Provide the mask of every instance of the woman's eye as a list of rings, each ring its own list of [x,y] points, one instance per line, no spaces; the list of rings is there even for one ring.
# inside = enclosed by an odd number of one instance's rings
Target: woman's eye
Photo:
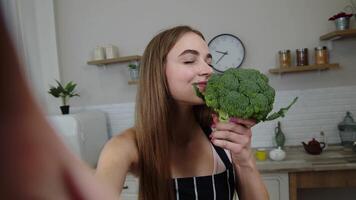
[[[184,64],[192,64],[196,61],[192,60],[190,61],[184,61]]]

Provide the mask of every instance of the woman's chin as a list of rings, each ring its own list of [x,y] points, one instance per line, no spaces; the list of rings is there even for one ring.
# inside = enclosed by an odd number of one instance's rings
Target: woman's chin
[[[197,97],[194,102],[194,105],[204,105],[205,103],[201,98]]]

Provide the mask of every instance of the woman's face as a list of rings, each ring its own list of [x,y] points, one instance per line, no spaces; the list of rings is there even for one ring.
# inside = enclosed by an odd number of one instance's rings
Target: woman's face
[[[167,56],[166,63],[166,73],[169,89],[172,96],[177,102],[185,104],[194,105],[202,104],[203,103],[202,99],[197,96],[193,87],[193,84],[197,84],[200,91],[204,91],[205,89],[206,83],[213,71],[210,65],[212,61],[212,58],[210,53],[206,42],[198,35],[192,32],[190,32],[183,35],[169,52]]]

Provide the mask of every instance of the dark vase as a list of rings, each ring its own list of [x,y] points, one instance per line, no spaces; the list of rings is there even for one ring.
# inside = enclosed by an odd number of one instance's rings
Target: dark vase
[[[283,132],[282,133],[281,124],[278,120],[278,124],[276,128],[275,126],[275,139],[277,146],[278,147],[279,147],[283,148],[285,143],[285,136]]]
[[[61,111],[63,115],[68,114],[69,114],[69,112],[70,106],[68,105],[64,105],[66,106],[60,106]]]

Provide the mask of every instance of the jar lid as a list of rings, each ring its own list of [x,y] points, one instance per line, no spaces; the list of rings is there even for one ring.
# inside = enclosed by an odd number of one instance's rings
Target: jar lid
[[[338,128],[341,131],[343,131],[348,128],[356,130],[356,123],[355,123],[351,113],[348,111],[347,110],[346,115],[343,120],[343,121],[339,123]]]
[[[295,50],[300,51],[304,52],[302,51],[308,51],[308,48],[299,48]]]
[[[286,49],[288,50],[280,50],[279,53],[281,54],[286,53],[290,53],[290,50]]]
[[[316,49],[314,50],[327,50],[327,47],[325,46],[319,46],[314,48]]]

